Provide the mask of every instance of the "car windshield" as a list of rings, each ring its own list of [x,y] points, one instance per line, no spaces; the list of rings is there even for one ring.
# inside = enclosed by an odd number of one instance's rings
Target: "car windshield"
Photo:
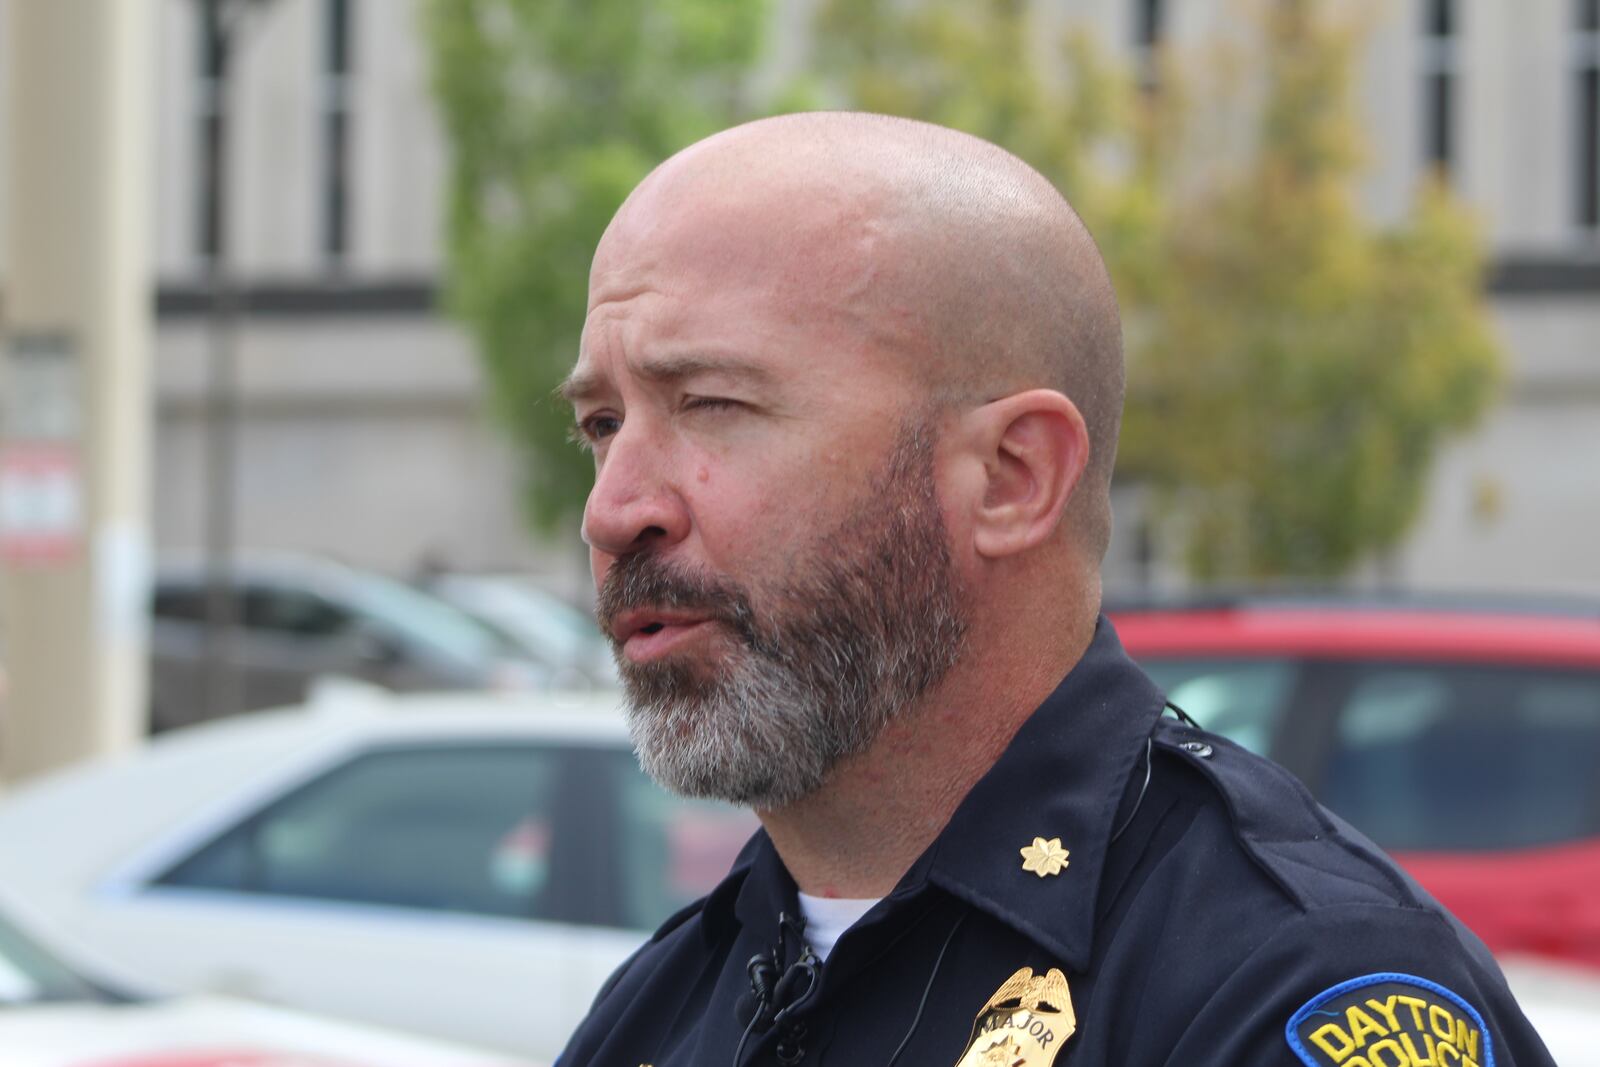
[[[1593,770],[1600,762],[1600,672],[1550,667],[1373,659],[1300,662],[1285,658],[1140,656],[1138,662],[1171,699],[1205,727],[1261,754],[1291,753],[1295,769],[1322,802],[1388,850],[1466,852],[1547,846],[1591,838],[1600,832],[1600,782]],[[1315,684],[1303,684],[1302,672],[1314,670]]]
[[[51,1001],[104,999],[102,992],[94,985],[77,975],[0,917],[0,1008]]]
[[[1590,672],[1464,664],[1395,663],[1348,666],[1335,714],[1333,743],[1316,785],[1322,801],[1389,850],[1470,851],[1535,847],[1592,838],[1600,831],[1600,794],[1594,770],[1600,759],[1600,675]]]
[[[1269,754],[1271,737],[1286,706],[1288,692],[1294,676],[1294,665],[1286,660],[1274,659],[1176,658],[1140,657],[1139,664],[1176,705],[1195,718],[1204,727],[1258,753]]]
[[[455,660],[476,666],[510,656],[513,652],[505,640],[464,612],[434,597],[392,580],[372,576],[361,579],[356,592],[358,602],[374,621],[395,631],[404,639],[439,651]]]
[[[454,578],[441,581],[440,592],[463,607],[497,624],[523,643],[557,661],[580,657],[599,647],[602,640],[598,627],[587,615],[556,597],[530,588],[513,580]]]

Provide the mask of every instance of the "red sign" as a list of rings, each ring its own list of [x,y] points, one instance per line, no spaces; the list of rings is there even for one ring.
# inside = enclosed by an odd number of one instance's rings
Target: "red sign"
[[[0,454],[0,554],[8,564],[24,566],[55,563],[76,557],[81,550],[84,520],[84,485],[77,447],[61,442],[12,442]]]
[[[214,1051],[140,1055],[133,1058],[110,1061],[98,1061],[84,1067],[353,1067],[348,1060],[333,1061],[320,1056],[304,1054],[245,1051]]]

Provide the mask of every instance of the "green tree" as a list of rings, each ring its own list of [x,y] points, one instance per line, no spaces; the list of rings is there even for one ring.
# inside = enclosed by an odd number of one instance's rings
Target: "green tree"
[[[1034,46],[1041,23],[1035,4],[1019,0],[826,0],[817,14],[818,60],[823,80],[851,108],[916,118],[972,133],[1007,148],[1052,180],[1087,218],[1095,218],[1101,242],[1126,253],[1122,265],[1130,269],[1153,235],[1147,169],[1097,167],[1097,157],[1125,157],[1135,144],[1134,130],[1142,120],[1124,77],[1085,31],[1062,31],[1046,49]]]
[[[1260,8],[1255,77],[1229,99],[1191,99],[1187,107],[1249,121],[1245,158],[1213,167],[1212,180],[1172,191],[1160,237],[1161,278],[1140,293],[1125,444],[1128,469],[1157,489],[1165,509],[1185,525],[1190,570],[1200,578],[1332,577],[1399,541],[1418,515],[1440,440],[1473,424],[1493,399],[1501,360],[1482,307],[1483,253],[1472,221],[1438,180],[1425,183],[1407,220],[1383,230],[1364,221],[1353,194],[1363,159],[1350,82],[1366,26],[1345,8],[1312,0],[1275,0]],[[1178,149],[1168,168],[1205,150],[1192,140]]]
[[[1083,36],[1068,34],[1040,51],[1035,16],[1021,0],[829,0],[820,17],[827,68],[853,104],[955,126],[1009,147],[1056,182],[1095,231],[1119,287],[1129,341],[1129,400],[1121,447],[1120,476],[1153,488],[1159,517],[1183,530],[1190,570],[1198,578],[1332,577],[1398,542],[1418,514],[1434,453],[1443,437],[1469,427],[1494,397],[1500,359],[1481,306],[1483,253],[1470,219],[1438,182],[1422,188],[1410,219],[1386,231],[1364,220],[1353,199],[1362,161],[1349,84],[1364,25],[1330,0],[1265,0],[1253,9],[1250,52],[1213,50],[1183,63],[1167,56],[1157,91],[1140,91],[1128,71],[1116,71]]]
[[[567,441],[571,413],[551,395],[574,359],[584,313],[589,262],[604,227],[632,187],[658,162],[679,148],[746,115],[743,84],[754,64],[768,15],[760,0],[428,0],[422,15],[431,53],[434,92],[451,153],[448,199],[448,307],[471,331],[486,372],[491,402],[519,453],[525,475],[524,501],[530,519],[547,528],[580,508],[593,476],[591,463]]]
[[[1253,50],[1164,63],[1160,90],[1143,92],[1082,33],[1042,34],[1038,6],[1015,0],[825,0],[818,14],[816,94],[850,106],[936,121],[1001,143],[1040,169],[1070,197],[1098,237],[1116,279],[1128,325],[1130,377],[1122,476],[1153,488],[1160,517],[1181,529],[1197,577],[1332,576],[1399,541],[1418,513],[1434,452],[1446,436],[1470,426],[1493,398],[1500,361],[1481,306],[1482,250],[1470,220],[1442,185],[1428,184],[1406,222],[1383,231],[1356,209],[1353,190],[1362,162],[1349,82],[1364,28],[1333,0],[1256,0]],[[425,9],[438,98],[452,149],[449,305],[475,335],[496,405],[525,461],[530,516],[549,524],[581,505],[591,468],[566,442],[569,414],[549,396],[576,352],[589,258],[609,216],[649,166],[700,135],[755,112],[741,93],[768,18],[763,4],[729,0],[432,0]]]

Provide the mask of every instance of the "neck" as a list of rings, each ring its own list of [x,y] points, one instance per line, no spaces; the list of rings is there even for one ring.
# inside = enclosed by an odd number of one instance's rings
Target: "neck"
[[[1048,654],[1032,644],[1014,643],[979,654],[973,645],[942,685],[896,719],[867,751],[840,764],[818,792],[785,808],[758,813],[783,862],[802,891],[822,897],[869,898],[885,897],[941,832],[972,787],[994,765],[1025,721],[1081,656],[1094,632],[1092,618],[1083,632],[1071,634],[1070,654],[1064,664],[1059,643]]]

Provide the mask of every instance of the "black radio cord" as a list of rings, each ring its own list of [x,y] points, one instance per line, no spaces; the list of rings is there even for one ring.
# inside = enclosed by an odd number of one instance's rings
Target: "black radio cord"
[[[760,1016],[759,1011],[752,1016],[745,1029],[737,1046],[733,1062],[735,1067],[742,1067],[745,1048],[748,1041]]]
[[[918,1026],[923,1015],[936,978],[941,968],[943,961],[956,933],[964,922],[969,912],[963,911],[952,926],[938,954],[910,1027],[885,1066],[893,1067],[908,1046]]]
[[[1168,699],[1163,706],[1163,713],[1167,710],[1171,710],[1180,721],[1191,728],[1202,729],[1199,723],[1183,709]]]
[[[793,918],[780,911],[778,944],[765,954],[759,953],[746,964],[754,998],[751,1014],[735,1051],[732,1067],[743,1067],[745,1047],[758,1024],[782,1024],[793,1011],[804,1006],[816,991],[821,962],[804,940],[805,917]],[[800,956],[779,974],[779,963],[788,956],[792,936]],[[792,983],[802,976],[808,980],[805,989],[797,995],[793,994]],[[770,1010],[774,1014],[769,1018],[764,1018]]]
[[[1111,836],[1108,844],[1115,844],[1136,816],[1143,801],[1151,780],[1152,768],[1152,740],[1147,738],[1145,765],[1145,774],[1132,808],[1122,823]]]

